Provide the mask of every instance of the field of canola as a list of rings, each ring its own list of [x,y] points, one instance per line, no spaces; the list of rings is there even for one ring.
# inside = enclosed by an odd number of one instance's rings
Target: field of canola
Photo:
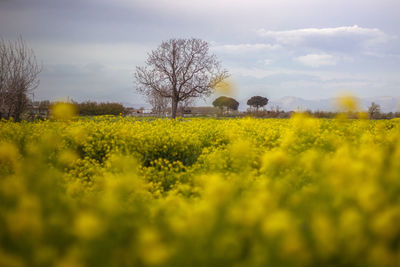
[[[380,121],[338,119],[334,120],[312,119],[298,114],[291,119],[167,119],[141,120],[118,117],[81,118],[68,121],[46,121],[31,123],[0,122],[0,266],[400,266],[400,120]]]

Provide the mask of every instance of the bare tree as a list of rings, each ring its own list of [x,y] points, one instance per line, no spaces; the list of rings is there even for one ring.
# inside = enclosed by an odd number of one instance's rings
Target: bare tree
[[[34,51],[28,47],[21,37],[15,41],[6,41],[0,38],[0,117],[9,118],[13,117],[15,121],[19,121],[22,113],[25,109],[29,99],[29,95],[39,84],[38,76],[41,71],[41,67],[37,63]]]
[[[197,97],[208,96],[212,93],[214,87],[219,83],[229,76],[227,71],[221,69],[220,63],[214,55],[209,55],[209,46],[207,42],[199,39],[174,39],[164,42],[155,50],[148,54],[148,58],[144,67],[137,67],[134,75],[136,80],[137,87],[137,91],[147,96],[156,93],[162,97],[170,99],[171,103],[171,117],[175,119],[177,112],[178,104],[188,99]]]

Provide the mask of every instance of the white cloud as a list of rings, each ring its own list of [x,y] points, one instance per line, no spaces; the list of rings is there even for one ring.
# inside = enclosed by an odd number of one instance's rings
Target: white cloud
[[[265,65],[270,65],[272,62],[273,61],[269,59],[265,59],[264,62]]]
[[[252,67],[254,68],[238,67],[231,67],[229,69],[233,76],[241,76],[254,78],[259,79],[261,79],[276,75],[285,74],[293,74],[293,70],[281,69],[277,69],[269,70],[258,68]]]
[[[336,65],[338,60],[334,56],[327,54],[307,54],[309,55],[302,56],[295,58],[295,60],[306,66],[317,68],[323,66],[332,66]]]
[[[257,34],[262,37],[272,39],[278,44],[286,46],[291,46],[312,48],[324,51],[356,52],[357,51],[367,54],[375,54],[377,49],[381,47],[397,37],[389,35],[377,28],[365,28],[355,25],[353,26],[347,26],[331,28],[309,28],[280,31],[270,31],[263,29],[256,30]]]
[[[274,38],[278,42],[284,44],[298,44],[304,42],[307,38],[318,37],[336,37],[357,36],[366,38],[369,42],[374,43],[379,43],[388,41],[390,37],[382,31],[376,28],[363,28],[355,25],[353,26],[347,26],[332,28],[308,28],[292,30],[280,31],[268,31],[264,29],[260,29],[256,30],[258,35],[264,37],[270,37]]]
[[[217,45],[213,47],[213,50],[220,52],[231,53],[243,53],[256,52],[268,50],[275,50],[280,48],[281,46],[277,44],[266,44],[259,43],[255,44],[242,44],[230,45],[232,44],[224,45]]]
[[[270,78],[274,76],[284,75],[291,76],[307,76],[311,79],[320,81],[324,82],[328,82],[340,80],[352,81],[356,80],[357,81],[372,82],[376,80],[390,80],[394,83],[400,81],[400,79],[395,74],[383,72],[378,72],[373,76],[361,73],[352,73],[336,71],[308,70],[301,70],[285,68],[268,68],[268,69],[252,67],[253,68],[241,67],[233,67],[229,69],[233,76],[251,77],[252,78],[261,79]]]

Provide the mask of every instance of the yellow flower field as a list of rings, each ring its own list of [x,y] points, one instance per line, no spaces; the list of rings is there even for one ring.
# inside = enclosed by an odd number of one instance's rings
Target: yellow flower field
[[[313,119],[300,114],[290,119],[145,119],[114,117],[80,118],[17,123],[0,121],[0,266],[400,266],[400,120],[384,120],[378,121],[338,119],[333,120]]]

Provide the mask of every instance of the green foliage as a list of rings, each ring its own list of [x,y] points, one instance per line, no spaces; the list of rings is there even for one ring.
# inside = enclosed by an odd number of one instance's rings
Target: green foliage
[[[109,115],[116,115],[125,114],[126,110],[122,104],[116,103],[100,103],[88,101],[86,102],[79,103],[75,104],[77,105],[79,115],[84,116],[90,116]]]

